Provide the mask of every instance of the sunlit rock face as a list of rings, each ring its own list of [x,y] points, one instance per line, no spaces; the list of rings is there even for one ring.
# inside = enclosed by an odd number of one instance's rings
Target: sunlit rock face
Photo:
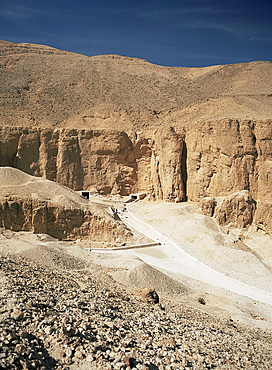
[[[179,130],[167,127],[148,135],[132,132],[128,134],[124,131],[28,128],[3,126],[0,131],[0,164],[12,166],[34,176],[42,176],[75,190],[96,188],[102,195],[113,194],[128,195],[134,192],[145,192],[150,199],[161,199],[169,201],[182,201],[186,200],[197,201],[207,197],[222,197],[246,190],[257,204],[252,209],[253,215],[257,207],[256,218],[270,230],[269,211],[268,203],[272,201],[272,125],[270,121],[253,121],[224,120],[211,123],[204,123]],[[228,202],[226,214],[229,214],[231,207],[235,205],[235,200]],[[222,224],[224,217],[216,214]],[[246,221],[240,224],[251,223]]]

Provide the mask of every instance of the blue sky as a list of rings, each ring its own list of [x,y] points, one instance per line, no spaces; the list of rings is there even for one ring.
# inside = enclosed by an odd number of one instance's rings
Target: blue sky
[[[24,42],[43,44],[91,56],[99,54],[116,54],[142,58],[156,64],[171,66],[201,66],[262,60],[272,61],[272,0],[247,1],[243,0],[212,0],[208,1],[202,0],[110,0],[54,0],[0,0],[0,39],[17,43]]]

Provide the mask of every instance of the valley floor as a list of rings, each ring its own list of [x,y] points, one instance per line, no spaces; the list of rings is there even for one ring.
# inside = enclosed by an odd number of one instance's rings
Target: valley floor
[[[161,370],[193,368],[252,369],[270,369],[272,360],[271,355],[272,305],[261,303],[262,299],[256,300],[223,288],[215,281],[201,282],[197,275],[201,273],[185,262],[181,271],[174,270],[180,250],[176,248],[176,255],[170,255],[167,244],[157,247],[142,248],[128,251],[105,253],[91,252],[74,243],[61,242],[46,235],[12,231],[2,229],[0,233],[0,280],[1,284],[0,339],[0,368],[87,369],[130,369]],[[174,243],[179,243],[186,252],[202,265],[206,265],[231,279],[240,280],[245,286],[253,286],[256,292],[265,291],[268,297],[271,292],[270,284],[271,280],[271,240],[261,232],[234,230],[219,227],[208,217],[200,215],[194,204],[172,204],[159,202],[151,203],[141,201],[128,207],[137,216],[152,226]],[[160,297],[160,304],[154,305],[137,300],[134,295],[135,290],[143,287],[155,288]],[[124,212],[122,217],[128,221],[133,219],[123,217],[129,213]],[[168,261],[168,263],[159,265],[158,261]]]
[[[197,290],[204,292],[211,304],[221,309],[230,309],[230,313],[245,322],[249,322],[256,317],[261,321],[254,323],[261,327],[272,327],[271,315],[272,311],[272,293],[271,289],[272,275],[272,240],[261,231],[234,229],[219,226],[212,218],[200,214],[195,203],[173,203],[141,201],[128,206],[128,211],[123,213],[121,217],[127,225],[141,231],[151,239],[162,242],[160,246],[116,251],[113,253],[128,259],[134,256],[154,267],[173,279]],[[251,318],[245,316],[244,311],[252,312]],[[119,281],[127,281],[123,275]],[[246,306],[246,311],[242,308]]]
[[[148,255],[156,257],[157,250],[159,260],[162,260],[161,254],[163,250],[168,257],[173,254],[172,259],[179,260],[180,265],[179,269],[169,260],[168,269],[216,286],[224,286],[220,282],[222,275],[226,276],[226,289],[233,290],[227,283],[228,278],[230,285],[235,285],[235,280],[241,281],[243,287],[238,293],[247,297],[246,286],[251,286],[267,293],[267,299],[257,298],[261,302],[272,304],[272,239],[261,231],[235,229],[220,226],[211,218],[201,214],[194,203],[180,203],[176,204],[161,202],[140,202],[128,207],[128,212],[123,214],[124,221],[145,233],[151,238],[156,239],[161,238],[161,248],[153,248],[153,252],[149,250]],[[218,273],[210,277],[211,271]],[[140,253],[147,253],[141,249]],[[166,244],[172,242],[171,246]]]

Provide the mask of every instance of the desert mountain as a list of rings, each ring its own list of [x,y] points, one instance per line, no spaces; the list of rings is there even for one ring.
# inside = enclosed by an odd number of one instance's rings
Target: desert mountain
[[[200,68],[171,68],[154,65],[143,60],[112,55],[88,57],[40,45],[11,43],[0,40],[0,286],[0,369],[114,369],[247,368],[271,368],[271,330],[271,311],[270,300],[272,267],[271,244],[272,219],[272,62],[258,62]],[[129,229],[128,211],[119,215],[113,210],[125,208],[120,198],[135,192],[144,192],[148,199],[133,205],[131,218],[138,215],[140,224],[165,234],[160,247],[138,249],[138,257],[122,256],[122,249],[116,255],[90,252],[80,247],[115,246],[148,242],[142,234]],[[186,276],[186,270],[197,271],[200,265],[188,263],[177,244],[194,259],[210,266],[209,271],[215,268],[228,279],[237,279],[243,282],[242,291],[228,290],[229,284],[220,287],[213,275],[213,286],[199,274]],[[153,304],[143,292],[156,293],[154,289],[160,293],[159,304]],[[263,299],[257,302],[245,294],[250,287]],[[75,190],[90,190],[91,201],[83,199]],[[193,203],[169,204],[148,200],[188,201]]]
[[[205,198],[202,209],[210,215],[216,214],[221,224],[237,223],[244,226],[253,222],[266,231],[272,230],[271,218],[272,130],[272,62],[257,62],[199,68],[178,68],[158,66],[139,59],[110,55],[90,57],[62,51],[46,46],[27,44],[16,44],[0,41],[0,165],[15,167],[31,175],[45,177],[75,190],[96,188],[100,193],[127,195],[133,192],[145,192],[149,198],[176,201],[188,200],[199,201]],[[222,197],[230,197],[222,203]]]
[[[0,124],[73,127],[129,129],[148,124],[166,124],[177,125],[224,118],[251,119],[265,119],[272,117],[272,62],[256,62],[198,68],[165,67],[152,64],[144,60],[113,55],[106,55],[90,57],[58,50],[45,46],[29,44],[14,44],[0,40],[0,79],[1,83],[0,106]]]

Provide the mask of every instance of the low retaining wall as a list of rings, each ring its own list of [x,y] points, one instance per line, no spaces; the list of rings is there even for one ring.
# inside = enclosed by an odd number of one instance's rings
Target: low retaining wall
[[[150,247],[162,245],[161,244],[160,242],[151,242],[153,243],[149,243],[137,245],[125,246],[121,247],[105,248],[92,248],[91,251],[108,251],[125,250],[134,249]],[[87,249],[89,248],[84,248]]]

